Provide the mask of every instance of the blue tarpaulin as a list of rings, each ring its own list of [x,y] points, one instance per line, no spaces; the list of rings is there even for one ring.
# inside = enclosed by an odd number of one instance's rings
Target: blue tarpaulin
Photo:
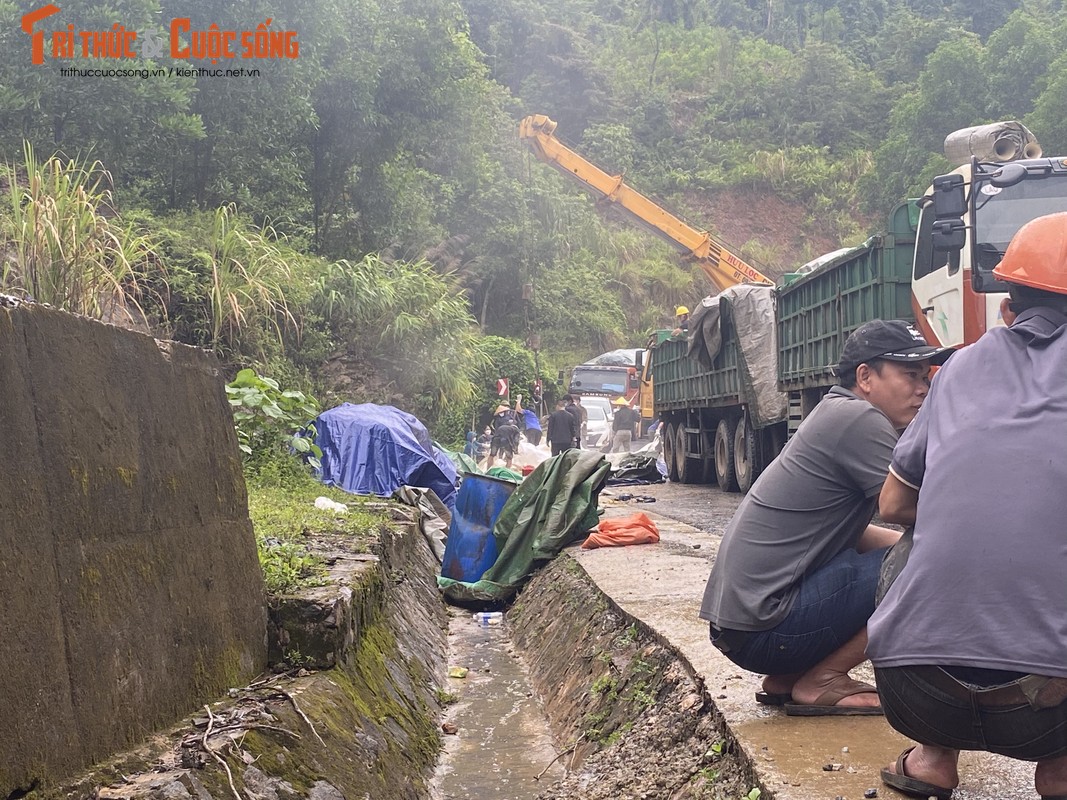
[[[356,494],[370,494],[385,497],[391,496],[399,486],[408,485],[432,489],[450,510],[454,508],[457,472],[449,456],[434,446],[424,425],[414,416],[391,406],[346,403],[322,413],[315,422],[317,434],[316,443],[322,450],[322,482]]]

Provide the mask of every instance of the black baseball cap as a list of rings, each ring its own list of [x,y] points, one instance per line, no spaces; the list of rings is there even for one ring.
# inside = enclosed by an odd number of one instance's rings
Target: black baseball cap
[[[846,340],[837,370],[838,374],[844,374],[862,364],[878,358],[898,362],[912,362],[926,360],[938,365],[943,364],[954,351],[948,347],[929,345],[920,331],[911,323],[901,320],[874,320],[858,327]]]

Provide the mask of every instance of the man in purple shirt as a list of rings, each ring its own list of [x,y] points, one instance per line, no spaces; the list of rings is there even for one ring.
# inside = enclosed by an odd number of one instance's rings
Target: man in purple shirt
[[[936,376],[924,405],[897,444],[878,507],[887,521],[914,525],[910,555],[870,620],[868,648],[886,717],[894,728],[918,742],[881,773],[884,783],[911,796],[948,798],[960,781],[957,766],[960,750],[987,751],[1037,763],[1034,785],[1044,800],[1067,800],[1067,506],[1067,212],[1034,219],[1018,231],[993,274],[1010,284],[1010,294],[1000,308],[1008,328],[996,328],[957,354]]]

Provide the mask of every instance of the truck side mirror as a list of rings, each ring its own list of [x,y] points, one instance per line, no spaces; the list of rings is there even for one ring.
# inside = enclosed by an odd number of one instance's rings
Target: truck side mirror
[[[563,370],[559,370],[556,379],[556,383],[561,386],[564,384],[565,374]]]
[[[944,220],[938,219],[933,224],[931,239],[934,250],[941,252],[959,252],[964,247],[966,234],[966,226],[962,219],[948,219]]]
[[[966,239],[966,226],[962,218],[966,211],[967,206],[963,176],[958,173],[934,177],[932,203],[935,217],[931,233],[931,242],[935,251],[950,252],[962,250]]]
[[[991,293],[1006,292],[1010,289],[1007,283],[996,278],[991,271],[985,271],[978,269],[974,269],[971,274],[971,282],[973,291],[980,294],[985,293]]]
[[[629,376],[628,385],[629,389],[635,390],[640,388],[640,378],[639,373],[635,372]]]

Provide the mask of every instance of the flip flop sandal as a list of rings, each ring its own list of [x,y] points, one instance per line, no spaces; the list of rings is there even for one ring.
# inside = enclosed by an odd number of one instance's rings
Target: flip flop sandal
[[[836,687],[829,688],[811,704],[801,704],[787,701],[784,705],[787,716],[883,716],[882,706],[867,707],[863,706],[838,706],[840,699],[862,693],[877,693],[876,688],[869,684],[848,678],[842,678]]]
[[[883,783],[890,787],[910,796],[925,798],[936,798],[940,800],[950,800],[953,790],[911,777],[905,774],[904,765],[907,756],[914,750],[914,746],[906,749],[899,755],[892,772],[884,768],[880,771],[880,776]],[[1050,797],[1044,800],[1052,800]]]
[[[757,703],[767,706],[775,706],[779,707],[791,702],[792,698],[791,693],[772,693],[763,691],[755,692],[755,699]]]

